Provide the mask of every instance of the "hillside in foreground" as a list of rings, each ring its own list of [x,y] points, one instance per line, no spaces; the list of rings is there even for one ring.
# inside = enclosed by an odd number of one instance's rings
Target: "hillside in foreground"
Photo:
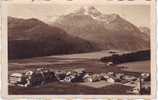
[[[73,36],[68,35],[65,31],[61,29],[56,27],[50,26],[37,19],[31,18],[33,19],[21,19],[10,17],[8,19],[8,43],[9,59],[22,58],[26,58],[40,56],[46,56],[54,54],[61,54],[78,53],[94,51],[96,50],[95,46],[89,42],[83,39]]]

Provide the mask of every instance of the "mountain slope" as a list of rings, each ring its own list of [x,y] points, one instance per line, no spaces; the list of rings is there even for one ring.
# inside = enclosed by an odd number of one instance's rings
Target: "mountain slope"
[[[150,41],[150,29],[147,27],[139,27],[140,30],[143,34],[144,32],[144,38],[146,38],[146,40]]]
[[[129,22],[118,15],[117,14],[113,14],[105,15],[98,11],[95,7],[91,6],[89,7],[84,7],[74,12],[60,17],[54,22],[52,24],[65,30],[70,34],[84,39],[90,41],[92,41],[97,44],[100,48],[101,49],[109,49],[128,50],[138,50],[145,49],[149,48],[149,41],[148,41],[142,36],[142,32],[134,25]]]
[[[8,17],[8,40],[9,44],[8,45],[9,57],[10,59],[17,58],[23,58],[39,56],[45,56],[55,54],[59,54],[78,53],[85,52],[94,51],[96,50],[94,45],[91,44],[87,41],[83,39],[81,39],[77,37],[68,35],[65,31],[59,28],[51,26],[48,25],[39,20],[33,18],[31,19],[19,19],[12,17]]]

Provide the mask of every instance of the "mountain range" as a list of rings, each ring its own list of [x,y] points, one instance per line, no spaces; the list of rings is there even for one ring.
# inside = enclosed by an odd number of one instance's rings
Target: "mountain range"
[[[115,49],[128,51],[146,49],[150,47],[150,45],[149,36],[145,36],[147,35],[143,32],[141,32],[139,28],[133,24],[123,18],[117,14],[103,14],[94,7],[92,6],[88,6],[90,7],[82,7],[78,10],[66,15],[60,16],[55,22],[51,23],[51,25],[56,26],[63,29],[68,32],[68,34],[79,37],[86,40],[91,41],[97,44],[100,49]]]
[[[143,33],[144,33],[148,40],[150,40],[150,29],[147,27],[139,27],[140,31]]]
[[[25,19],[12,17],[8,17],[8,51],[9,59],[24,58],[34,57],[39,56],[45,56],[57,54],[66,54],[79,53],[96,51],[113,49],[117,50],[132,51],[146,49],[150,49],[150,31],[146,28],[139,28],[133,24],[123,18],[117,14],[103,14],[94,7],[90,6],[88,7],[81,7],[80,9],[66,15],[63,15],[56,19],[55,22],[45,23],[35,18]]]
[[[26,58],[40,56],[45,56],[55,54],[61,54],[78,53],[94,51],[96,50],[96,46],[88,41],[77,37],[68,35],[65,31],[61,29],[56,27],[50,26],[37,19],[33,18],[29,19],[21,19],[12,17],[8,17],[8,51],[9,59],[22,58]]]

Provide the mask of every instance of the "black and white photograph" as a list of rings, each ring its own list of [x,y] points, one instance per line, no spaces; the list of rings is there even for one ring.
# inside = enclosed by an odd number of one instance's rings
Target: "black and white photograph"
[[[54,3],[40,4],[30,3],[26,4],[10,3],[8,7],[7,21],[8,37],[8,95],[151,95],[151,33],[151,10],[151,5],[132,5],[96,4],[77,4],[73,5],[69,4],[52,4]]]

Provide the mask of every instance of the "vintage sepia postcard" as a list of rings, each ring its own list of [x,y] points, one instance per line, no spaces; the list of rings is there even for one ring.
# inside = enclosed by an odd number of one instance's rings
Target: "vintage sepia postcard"
[[[66,98],[73,99],[82,98],[99,99],[114,98],[122,100],[125,99],[150,99],[155,98],[156,90],[156,50],[155,13],[155,0],[91,0],[87,1],[83,0],[8,0],[1,2],[1,41],[2,48],[1,53],[2,71],[2,97],[12,99],[15,98]]]

